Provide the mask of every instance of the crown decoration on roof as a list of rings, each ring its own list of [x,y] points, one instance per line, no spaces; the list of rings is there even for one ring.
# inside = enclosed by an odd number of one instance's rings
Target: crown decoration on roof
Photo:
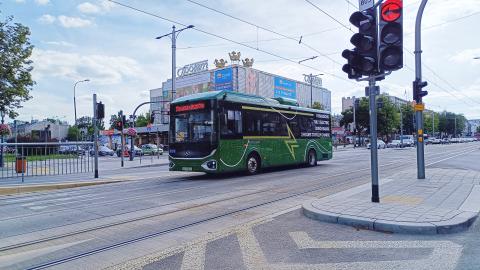
[[[225,66],[228,62],[226,60],[222,59],[218,60],[219,59],[215,59],[214,62],[214,63],[217,69],[218,68],[224,68]]]
[[[244,58],[246,59],[242,60],[243,66],[246,67],[252,67],[253,63],[254,63],[254,59],[253,58],[249,59],[250,58]]]
[[[229,57],[233,64],[233,62],[234,62],[238,63],[240,60],[241,54],[242,53],[233,51],[230,53],[228,53]]]

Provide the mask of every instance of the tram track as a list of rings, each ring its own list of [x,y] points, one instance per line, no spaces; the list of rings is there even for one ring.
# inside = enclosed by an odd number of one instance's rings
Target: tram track
[[[210,221],[218,219],[252,209],[271,204],[310,193],[337,187],[358,181],[358,177],[354,179],[349,179],[342,181],[334,181],[328,184],[323,183],[312,189],[311,183],[304,184],[294,192],[290,192],[286,195],[265,202],[257,203],[252,205],[213,216],[163,230],[154,232],[141,236],[96,248],[83,252],[78,253],[73,255],[34,266],[27,269],[42,269],[105,251],[152,238],[172,232],[184,229]],[[121,225],[174,213],[191,210],[195,208],[236,199],[265,192],[268,190],[260,190],[251,193],[235,197],[227,198],[185,208],[176,210],[169,212],[136,218],[103,225],[98,227],[75,231],[65,234],[12,245],[1,248],[0,251],[9,251],[30,246],[81,234],[97,230]],[[354,170],[335,174],[327,175],[324,177],[315,179],[316,181],[356,173],[369,170],[369,168]],[[380,165],[380,167],[385,167],[393,165],[396,167],[401,167],[411,162],[400,162],[396,161]],[[451,158],[462,154],[466,154],[475,150],[466,151],[462,150],[448,156]],[[442,154],[442,160],[445,160],[446,156]],[[362,175],[362,177],[368,176],[368,172]],[[309,189],[305,190],[306,185]]]
[[[209,188],[206,186],[201,186],[199,187],[192,187],[188,188],[182,187],[169,191],[149,193],[149,194],[136,195],[125,198],[107,201],[101,201],[94,203],[87,204],[89,208],[93,207],[97,205],[105,206],[106,205],[127,202],[139,199],[143,199],[152,198],[159,196],[170,195],[177,193],[186,192],[194,190]],[[79,207],[72,207],[47,211],[41,211],[43,212],[29,214],[16,216],[0,219],[0,222],[19,218],[23,218],[35,216],[40,215],[71,211],[72,210],[82,210],[86,206],[81,206]],[[79,200],[75,201],[70,201],[59,203],[48,203],[49,201],[60,200],[58,199],[52,199],[45,201],[43,201],[43,205],[49,206],[53,206],[57,207],[74,203],[87,203],[93,200],[97,200],[101,198],[101,194],[95,194],[94,197]],[[162,207],[173,204],[171,203],[168,204],[155,206],[142,209],[138,209],[131,211],[124,212],[121,214],[126,214],[137,211],[148,210]],[[231,185],[231,183],[226,183],[217,187],[221,187]],[[180,182],[183,180],[175,180],[167,183]],[[137,190],[149,190],[149,188],[140,188]],[[186,201],[178,201],[177,203],[182,203]],[[438,154],[437,156],[443,156],[443,154]],[[162,182],[162,184],[166,184],[167,182]],[[196,199],[204,198],[200,197]],[[90,220],[84,220],[85,222]],[[408,158],[404,158],[403,160]]]

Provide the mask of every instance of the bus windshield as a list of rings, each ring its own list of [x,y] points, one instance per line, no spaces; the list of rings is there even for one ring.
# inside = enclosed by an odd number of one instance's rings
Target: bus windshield
[[[174,143],[180,143],[203,142],[212,142],[216,140],[213,117],[213,111],[191,111],[189,112],[179,113],[174,116],[174,135],[172,139]]]

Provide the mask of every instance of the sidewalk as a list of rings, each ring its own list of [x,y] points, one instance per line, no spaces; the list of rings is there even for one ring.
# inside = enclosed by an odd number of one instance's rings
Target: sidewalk
[[[417,179],[416,171],[402,172],[380,182],[380,203],[370,203],[371,193],[370,184],[365,185],[317,200],[312,201],[303,205],[303,211],[306,216],[321,221],[341,224],[378,231],[415,234],[435,234],[452,233],[467,230],[476,218],[480,210],[480,172],[454,169],[434,169],[426,170],[426,179],[422,180]]]

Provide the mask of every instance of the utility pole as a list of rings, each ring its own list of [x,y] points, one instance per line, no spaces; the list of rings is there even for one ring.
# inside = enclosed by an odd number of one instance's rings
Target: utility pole
[[[93,119],[94,133],[94,178],[98,178],[98,134],[97,117],[98,119],[97,110],[97,95],[95,94],[93,94],[93,107],[94,115]]]
[[[134,149],[134,143],[135,137],[133,136],[131,136],[130,149],[130,153],[129,160],[132,161],[134,160],[134,156],[135,152]],[[130,118],[130,127],[133,128],[135,127],[135,115],[131,115]]]
[[[4,137],[3,133],[0,137],[0,144],[1,142],[0,151],[0,168],[3,168],[4,166],[4,147],[3,145],[4,141]],[[5,112],[3,111],[0,112],[1,116],[1,122],[2,126],[4,124]]]
[[[423,108],[422,97],[428,93],[420,90],[427,85],[426,82],[422,82],[421,50],[421,22],[424,9],[426,4],[428,0],[422,0],[417,14],[415,28],[415,49],[414,53],[415,55],[415,80],[413,84],[414,99],[416,96],[416,103],[415,109],[417,136],[417,179],[425,179],[425,171],[424,148],[423,132],[424,128],[423,117]]]
[[[164,37],[168,36],[171,38],[172,44],[172,83],[171,96],[172,94],[171,100],[174,100],[176,96],[176,40],[178,36],[179,33],[184,30],[189,29],[194,27],[194,25],[188,25],[188,26],[178,30],[177,31],[175,25],[173,25],[172,28],[172,32],[161,36],[156,37],[156,39],[160,39]]]
[[[353,98],[353,123],[354,131],[353,129],[354,137],[353,135],[354,145],[354,149],[356,146],[356,99],[354,95]]]
[[[435,112],[432,111],[432,135],[435,139],[435,131],[434,127],[435,123]]]
[[[401,130],[400,137],[400,147],[403,148],[403,137],[404,133],[403,132],[403,112],[401,106],[401,105],[399,106],[400,112],[400,121],[401,119],[400,128],[400,132]]]

